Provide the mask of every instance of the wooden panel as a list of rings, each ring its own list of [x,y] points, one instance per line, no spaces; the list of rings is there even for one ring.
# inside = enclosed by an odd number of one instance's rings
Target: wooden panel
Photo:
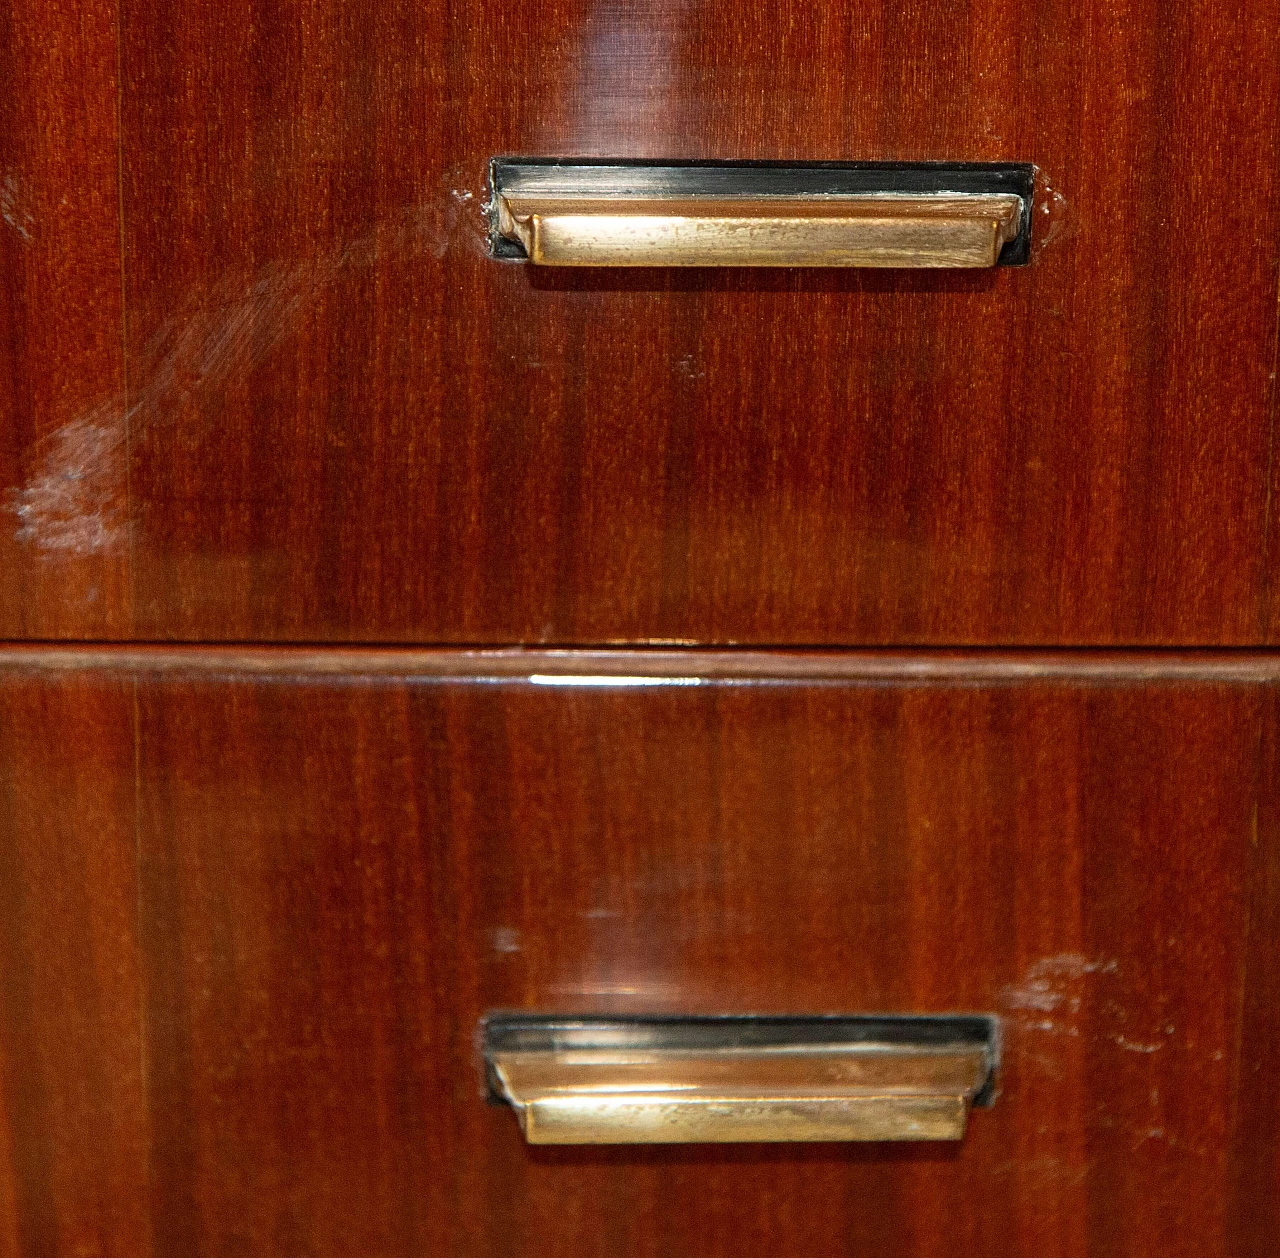
[[[128,636],[130,624],[127,486],[128,409],[125,395],[118,174],[116,5],[102,0],[13,0],[0,10],[0,637]]]
[[[1269,656],[485,654],[11,650],[0,660],[5,688],[71,673],[106,689],[130,674],[138,681],[141,881],[151,1154],[151,1224],[158,1253],[667,1254],[683,1251],[693,1224],[705,1255],[825,1254],[1262,1255],[1273,1242],[1277,1018],[1271,960],[1277,945],[1276,660]],[[1005,1020],[1005,1063],[996,1108],[976,1114],[961,1147],[526,1148],[511,1112],[482,1104],[472,1036],[481,1013],[499,1007],[568,1011],[997,1011]],[[75,800],[49,806],[71,829]]]
[[[1263,1258],[1273,1252],[1280,1229],[1280,1077],[1280,1037],[1275,1026],[1280,1003],[1280,816],[1276,815],[1280,800],[1280,714],[1274,692],[1269,693],[1259,761],[1259,812],[1251,835],[1248,946],[1234,1100],[1231,1114],[1230,1155],[1233,1172],[1232,1197],[1227,1206],[1230,1224],[1227,1251],[1250,1258]]]
[[[749,11],[728,0],[448,6],[436,0],[124,3],[124,146],[140,636],[166,638],[529,642],[675,639],[758,642],[1254,643],[1264,639],[1266,501],[1276,336],[1278,32],[1277,0],[1157,6],[1126,0],[821,5],[790,0]],[[484,168],[493,152],[629,156],[1029,160],[1041,167],[1035,265],[983,275],[660,273],[539,274],[483,257]]]
[[[133,713],[131,681],[88,673],[25,677],[6,670],[0,683],[0,1255],[133,1257],[150,1252],[146,1196],[146,1101],[143,1072],[136,920]]]

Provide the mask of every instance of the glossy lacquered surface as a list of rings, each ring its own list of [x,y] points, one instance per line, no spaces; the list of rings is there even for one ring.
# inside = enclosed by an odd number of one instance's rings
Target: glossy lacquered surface
[[[119,543],[129,516],[125,479],[99,470],[127,467],[119,171],[117,8],[104,0],[17,0],[0,7],[0,637],[128,636],[133,625],[128,547]]]
[[[608,641],[1250,644],[1275,640],[1272,428],[1275,410],[1278,70],[1276,0],[1154,6],[1051,0],[743,6],[730,0],[448,6],[440,0],[288,0],[129,1],[83,11],[18,0],[5,16],[5,195],[0,286],[0,470],[10,491],[0,525],[0,633],[17,636],[433,642]],[[1033,265],[986,275],[543,274],[485,256],[485,169],[494,154],[690,158],[1029,161],[1040,166]]]
[[[0,660],[0,1089],[0,1253],[666,1255],[696,1248],[708,1257],[805,1254],[1262,1257],[1274,1252],[1280,1175],[1276,950],[1280,940],[1276,660],[1269,656],[622,656],[605,668],[596,656],[364,653],[248,652],[11,651]],[[482,1013],[501,1008],[555,1013],[996,1012],[1004,1021],[1000,1094],[948,1148],[816,1147],[531,1150],[507,1107],[485,1105],[475,1034]]]
[[[85,673],[22,677],[6,669],[0,687],[0,1253],[7,1258],[95,1256],[127,1258],[153,1253],[147,1196],[148,1120],[138,941],[137,820],[131,677]]]

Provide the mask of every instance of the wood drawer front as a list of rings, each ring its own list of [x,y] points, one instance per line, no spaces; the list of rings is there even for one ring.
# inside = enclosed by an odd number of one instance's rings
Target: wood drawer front
[[[1276,663],[1270,659],[822,656],[592,656],[7,650],[0,662],[0,1250],[11,1253],[621,1255],[732,1254],[1258,1255],[1277,1233],[1280,891]],[[473,1037],[480,1014],[499,1007],[571,1012],[997,1012],[1005,1020],[1001,1095],[958,1145],[528,1149],[510,1112],[481,1101]]]
[[[13,0],[3,47],[3,217],[0,238],[0,636],[215,641],[891,643],[1249,645],[1276,641],[1273,421],[1280,227],[1280,2],[1269,0],[1137,7],[1106,0],[956,0],[700,1],[489,0],[460,9],[441,0],[288,0],[178,6],[142,0],[52,10],[46,0]],[[664,272],[541,273],[486,257],[486,165],[494,154],[647,158],[1032,162],[1040,169],[1032,265],[994,274]]]

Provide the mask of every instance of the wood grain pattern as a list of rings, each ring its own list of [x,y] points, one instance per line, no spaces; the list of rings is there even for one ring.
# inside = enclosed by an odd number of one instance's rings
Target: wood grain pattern
[[[90,673],[22,677],[8,670],[0,683],[0,1254],[8,1258],[54,1255],[136,1258],[149,1252],[146,1192],[147,1119],[143,1069],[135,864],[133,689],[131,678]]]
[[[1269,641],[1268,474],[1275,403],[1279,18],[1275,0],[1155,7],[1130,0],[823,5],[788,0],[754,16],[728,0],[471,6],[391,0],[340,9],[328,0],[172,4],[123,0],[125,234],[135,426],[136,633],[148,638],[438,642],[1080,643],[1245,644]],[[1041,167],[1035,265],[995,276],[754,274],[544,275],[482,256],[483,167],[496,154],[1030,160]]]
[[[332,672],[326,652],[28,651],[0,654],[0,692],[7,701],[75,685],[87,710],[137,684],[140,948],[144,993],[151,1233],[156,1253],[667,1254],[684,1251],[692,1227],[709,1256],[787,1253],[1245,1256],[1269,1254],[1274,1231],[1277,879],[1277,657],[1113,657],[1114,664],[1000,653],[972,656],[783,655],[732,676],[726,652],[698,685],[700,653],[619,656],[615,684],[605,686],[599,657],[534,652],[486,672],[469,653],[365,652],[366,667]],[[1006,1021],[1002,1095],[957,1148],[529,1149],[511,1112],[482,1104],[472,1035],[481,1012],[500,1007],[569,1011],[998,1011]],[[132,824],[132,735],[125,723],[93,730],[97,789],[122,828]],[[35,782],[69,860],[84,856],[100,831],[76,824],[83,803]],[[64,735],[59,708],[26,720],[42,738]],[[5,973],[33,944],[5,934]],[[33,863],[34,894],[50,896],[53,868]]]
[[[10,0],[0,12],[0,637],[117,637],[129,635],[131,611],[127,496],[128,410],[125,395],[118,166],[116,5],[106,0]]]
[[[1228,1203],[1228,1251],[1253,1258],[1273,1251],[1280,1226],[1280,1110],[1280,1038],[1274,1025],[1280,1005],[1280,846],[1276,783],[1280,781],[1280,726],[1274,696],[1269,694],[1269,712],[1261,733],[1259,812],[1250,843],[1250,880],[1247,892],[1250,909],[1246,970],[1236,1074],[1238,1092],[1230,1114],[1228,1158],[1233,1169],[1232,1195]]]

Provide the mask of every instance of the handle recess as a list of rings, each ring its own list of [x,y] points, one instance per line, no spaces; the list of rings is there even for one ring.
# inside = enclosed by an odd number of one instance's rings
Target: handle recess
[[[527,1141],[534,1144],[950,1140],[963,1137],[970,1107],[989,1084],[994,1064],[994,1023],[985,1019],[792,1019],[730,1019],[622,1021],[589,1019],[543,1023],[541,1039],[523,1019],[524,1036],[504,1034],[504,1024],[491,1020],[486,1029],[485,1059],[492,1093],[514,1107]],[[946,1035],[948,1021],[967,1023],[958,1034]],[[923,1034],[912,1038],[912,1023],[922,1024]]]

